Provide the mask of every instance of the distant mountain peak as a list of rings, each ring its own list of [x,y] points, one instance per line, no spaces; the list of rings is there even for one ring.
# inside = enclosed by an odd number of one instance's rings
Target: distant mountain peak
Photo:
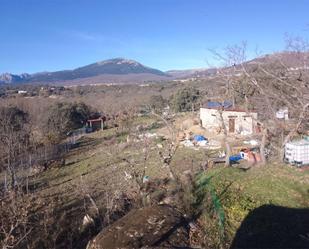
[[[4,74],[0,74],[0,84],[14,83],[18,83],[23,81],[27,79],[32,75],[25,73],[18,75],[13,74],[9,73],[2,73]]]
[[[36,73],[29,75],[30,74],[15,75],[7,73],[0,76],[0,83],[10,84],[13,83],[46,83],[65,82],[82,79],[90,79],[91,78],[100,76],[102,78],[105,74],[106,78],[113,78],[117,79],[117,77],[123,79],[127,76],[132,79],[132,75],[138,75],[137,78],[141,79],[143,74],[145,79],[159,79],[171,77],[169,75],[159,70],[153,68],[147,67],[138,62],[134,60],[123,58],[114,58],[110,59],[101,61],[81,67],[71,70],[65,70],[53,72],[44,72]]]
[[[100,61],[95,64],[99,65],[114,64],[120,65],[123,64],[126,64],[136,66],[143,66],[143,65],[134,60],[133,60],[119,57],[117,58],[116,58]]]

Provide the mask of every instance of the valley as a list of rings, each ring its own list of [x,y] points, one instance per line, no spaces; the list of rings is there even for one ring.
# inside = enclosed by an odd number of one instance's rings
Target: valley
[[[0,249],[249,249],[309,249],[309,42],[308,7],[306,1],[219,1],[152,0],[76,1],[0,0],[1,15],[0,66]]]

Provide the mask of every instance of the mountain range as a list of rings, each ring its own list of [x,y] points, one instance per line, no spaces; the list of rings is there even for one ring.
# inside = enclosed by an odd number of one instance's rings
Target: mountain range
[[[172,70],[165,72],[145,66],[136,61],[123,58],[115,58],[113,59],[105,60],[71,70],[66,70],[51,72],[45,72],[30,74],[25,73],[19,75],[7,73],[0,75],[0,84],[46,84],[69,85],[81,85],[107,83],[139,83],[153,81],[165,81],[177,79],[196,78],[201,78],[211,76],[217,74],[217,69],[213,68],[208,68],[181,70]],[[256,67],[256,65],[261,64],[269,66],[278,64],[278,63],[292,69],[296,69],[305,65],[309,65],[309,53],[283,52],[266,55],[256,58],[245,63],[248,67]],[[228,70],[228,67],[224,69]]]
[[[24,74],[18,75],[7,73],[0,75],[0,83],[5,84],[40,83],[56,83],[64,85],[90,83],[106,83],[113,82],[111,83],[128,82],[140,82],[154,80],[166,80],[171,78],[170,75],[159,70],[145,66],[136,61],[122,58],[114,58],[116,59],[105,60],[71,70],[66,70],[51,72],[45,72],[30,74]]]

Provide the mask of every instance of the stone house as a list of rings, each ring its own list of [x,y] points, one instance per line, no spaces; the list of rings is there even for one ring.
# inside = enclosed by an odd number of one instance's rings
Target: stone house
[[[257,121],[257,112],[247,112],[243,110],[239,110],[231,107],[223,110],[222,113],[223,120],[228,132],[228,133],[246,135],[253,134],[259,131],[259,127]],[[221,132],[223,128],[222,127],[220,115],[219,108],[200,108],[200,118],[202,127],[203,127],[211,131],[216,131]]]

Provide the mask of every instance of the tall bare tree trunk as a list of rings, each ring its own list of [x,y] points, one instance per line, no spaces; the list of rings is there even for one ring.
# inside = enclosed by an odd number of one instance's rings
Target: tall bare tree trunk
[[[226,151],[225,167],[231,166],[230,165],[231,148],[231,147],[228,141],[228,137],[227,128],[224,122],[223,115],[223,110],[219,110],[219,114],[222,128],[223,128],[224,134],[224,143]]]
[[[226,167],[230,166],[230,159],[231,153],[231,149],[230,145],[227,140],[227,136],[225,136],[224,141],[226,149],[226,153],[225,166]]]
[[[261,163],[261,165],[266,165],[265,147],[267,138],[267,129],[263,127],[262,130],[262,138],[260,146]]]

